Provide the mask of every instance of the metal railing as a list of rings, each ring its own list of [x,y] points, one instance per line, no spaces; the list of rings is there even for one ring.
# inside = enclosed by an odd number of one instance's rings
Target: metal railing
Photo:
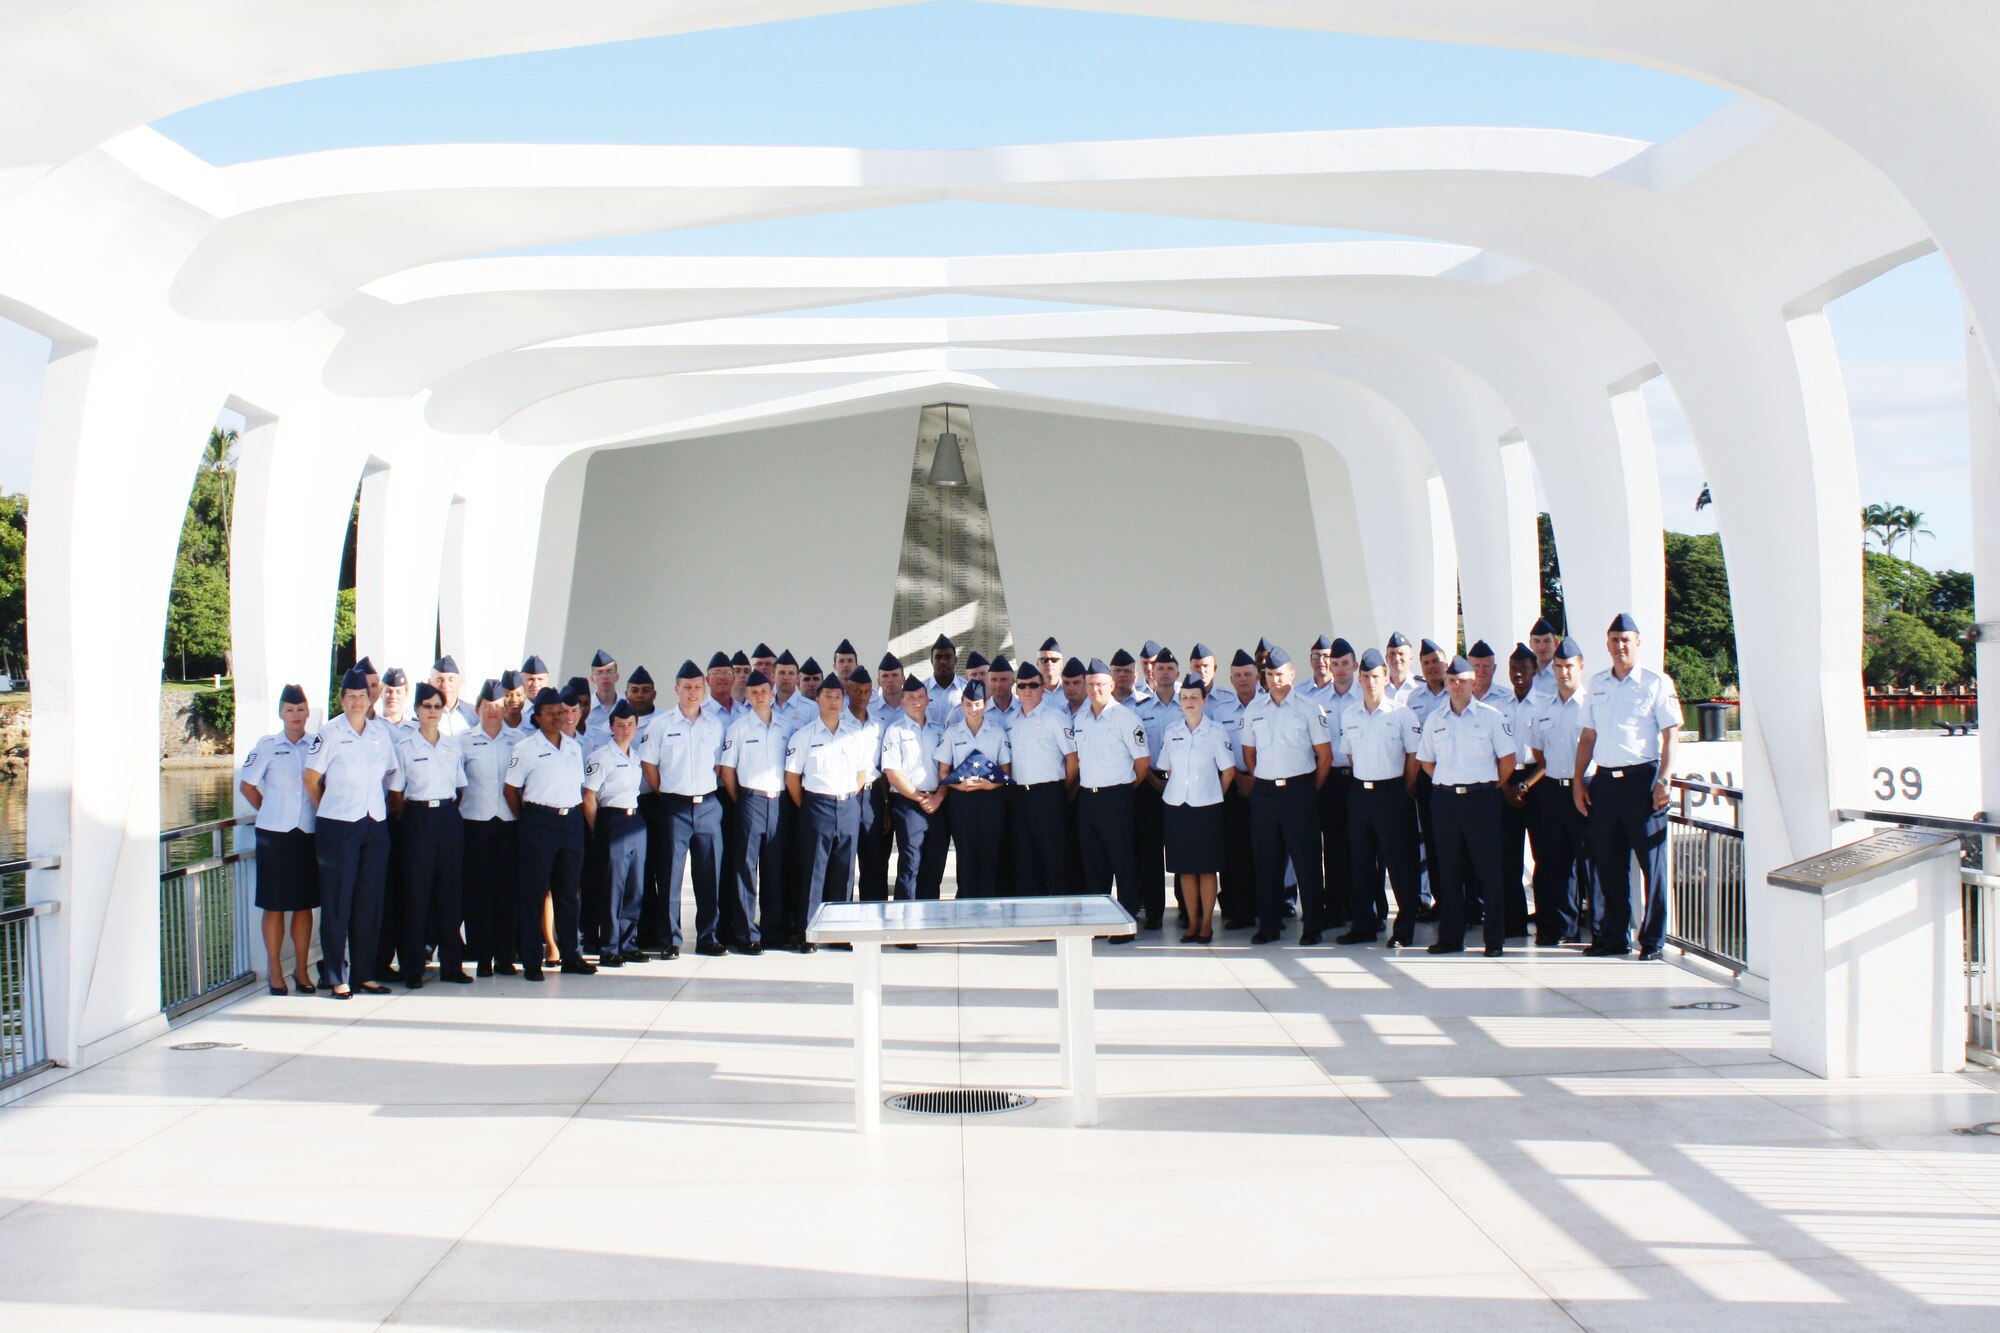
[[[1689,779],[1670,779],[1674,799],[1669,808],[1669,944],[1739,973],[1746,971],[1748,952],[1744,846],[1740,818],[1742,791]]]
[[[0,1087],[33,1073],[48,1065],[43,973],[39,921],[59,909],[54,901],[9,906],[0,911]],[[0,863],[0,882],[7,882],[11,891],[13,878],[32,870],[58,868],[61,857],[44,857]],[[9,902],[19,896],[9,891]]]
[[[253,945],[257,937],[255,899],[255,846],[253,821],[229,819],[166,831],[160,835],[161,1008],[171,1016],[255,977]]]
[[[1863,821],[1953,833],[1960,837],[1960,871],[1967,992],[1967,1060],[2000,1069],[2000,822],[1915,814],[1908,812],[1843,808],[1834,812],[1842,821]]]

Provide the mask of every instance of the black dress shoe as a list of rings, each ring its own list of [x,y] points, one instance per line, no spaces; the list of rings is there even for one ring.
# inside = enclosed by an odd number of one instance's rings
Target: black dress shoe
[[[522,975],[526,981],[539,983],[544,981],[544,968],[539,964],[529,964],[522,967]]]
[[[743,944],[731,946],[731,951],[747,956],[760,956],[765,950],[760,942],[751,942]]]
[[[482,960],[476,966],[477,975],[482,978],[489,978],[495,975],[494,966],[490,960]]]
[[[437,979],[438,981],[451,984],[472,984],[473,978],[461,970],[447,973],[441,973]]]
[[[846,952],[851,952],[853,947],[851,943],[845,942],[833,942],[824,947],[830,950]]]
[[[1504,946],[1497,945],[1486,945],[1484,948],[1484,955],[1488,957],[1496,957],[1504,955]]]
[[[1255,945],[1263,945],[1277,941],[1280,937],[1278,931],[1268,930],[1260,930],[1251,937],[1250,944]]]
[[[1439,918],[1440,910],[1434,903],[1420,908],[1416,918],[1419,923],[1427,923],[1434,922]]]
[[[1464,952],[1463,944],[1449,945],[1442,942],[1436,942],[1427,947],[1427,952],[1431,954],[1455,954]]]
[[[1336,943],[1344,945],[1351,945],[1373,943],[1378,939],[1378,934],[1373,932],[1363,932],[1351,930],[1336,938]]]
[[[497,976],[514,976],[517,970],[514,964],[510,962],[501,962],[493,964],[493,974]]]
[[[706,941],[697,943],[696,950],[697,955],[713,957],[726,955],[728,951],[726,947],[718,941]]]
[[[681,952],[679,946],[675,945],[670,945],[660,951],[659,956],[662,960],[668,961],[678,959]]]
[[[595,966],[581,958],[565,961],[560,965],[560,970],[563,974],[576,975],[594,975],[598,970]]]
[[[1106,937],[1105,942],[1109,945],[1124,945],[1133,943],[1136,937],[1133,933]]]
[[[624,965],[622,955],[614,953],[599,954],[597,965],[600,969],[605,968],[619,968]]]
[[[1625,956],[1630,952],[1629,947],[1617,946],[1606,944],[1594,944],[1584,951],[1585,956],[1596,957]]]
[[[1640,961],[1660,961],[1664,959],[1664,948],[1652,948],[1641,951],[1638,956]]]
[[[1158,930],[1162,928],[1162,919],[1159,913],[1148,911],[1142,917],[1142,928],[1148,930]]]
[[[1302,931],[1298,944],[1304,947],[1308,947],[1320,945],[1323,939],[1323,932],[1318,930]]]
[[[795,942],[791,946],[792,951],[799,954],[812,954],[818,952],[818,947],[814,942],[800,940]]]
[[[1241,917],[1226,917],[1223,922],[1223,927],[1228,930],[1244,929],[1252,926],[1256,923],[1253,918]]]
[[[621,952],[618,956],[623,963],[632,964],[642,963],[648,961],[649,955],[641,950],[634,949]]]

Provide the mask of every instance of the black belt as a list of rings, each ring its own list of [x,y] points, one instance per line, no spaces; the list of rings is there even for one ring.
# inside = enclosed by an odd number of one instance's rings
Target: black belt
[[[1091,787],[1081,787],[1082,791],[1092,794],[1097,794],[1130,789],[1133,784],[1129,781],[1122,783]]]
[[[699,804],[715,795],[715,791],[696,795],[662,792],[661,795],[666,799],[682,801],[693,804]]]
[[[1274,789],[1282,789],[1313,776],[1309,774],[1299,774],[1277,779],[1257,778],[1255,782]]]
[[[1386,779],[1370,780],[1355,779],[1356,785],[1366,791],[1404,786],[1404,780],[1399,776]]]
[[[454,808],[457,804],[456,797],[426,800],[405,797],[405,803],[406,807],[422,809]]]
[[[1657,772],[1657,762],[1648,761],[1631,765],[1618,768],[1598,768],[1598,775],[1605,776],[1615,780],[1621,780],[1628,777],[1651,776]]]
[[[748,795],[760,796],[770,799],[776,799],[781,793],[777,791],[769,791],[739,784],[738,790],[739,796]]]
[[[636,816],[637,812],[637,805],[628,807],[606,804],[599,807],[599,814],[612,813]]]
[[[1463,795],[1494,788],[1497,784],[1491,781],[1484,782],[1461,784],[1437,784],[1437,788],[1440,793],[1447,793],[1457,795]]]
[[[806,791],[805,795],[823,800],[837,802],[844,802],[855,798],[860,793],[835,794]]]
[[[558,817],[567,817],[578,807],[556,807],[540,803],[524,802],[524,809],[538,811]]]
[[[1571,778],[1549,778],[1548,780],[1553,782],[1562,787],[1571,787],[1575,780]]]

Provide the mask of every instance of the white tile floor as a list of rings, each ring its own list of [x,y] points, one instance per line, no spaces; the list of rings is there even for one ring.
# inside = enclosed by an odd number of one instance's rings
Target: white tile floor
[[[2000,1119],[2000,1083],[1984,1075],[1826,1085],[1768,1057],[1763,1006],[1669,965],[1517,951],[1504,960],[1245,945],[1240,933],[1209,949],[1148,935],[1137,949],[1098,949],[1102,1124],[1076,1130],[1056,1090],[1051,950],[1023,946],[889,952],[886,1075],[892,1087],[990,1085],[1045,1095],[1031,1110],[963,1124],[888,1116],[877,1139],[852,1133],[847,955],[679,960],[532,987],[518,978],[349,1002],[253,995],[0,1112],[0,1328],[13,1329],[848,1329],[1624,1328],[2000,1327],[2000,1140],[1952,1136],[1952,1126]],[[1737,1000],[1733,1012],[1674,1009],[1701,997]],[[171,1051],[190,1039],[240,1043],[238,1050]]]

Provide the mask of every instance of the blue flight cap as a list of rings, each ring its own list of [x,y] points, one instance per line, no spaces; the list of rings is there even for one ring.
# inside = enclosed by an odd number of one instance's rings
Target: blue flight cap
[[[1358,666],[1361,671],[1372,671],[1385,668],[1384,658],[1380,651],[1371,647],[1361,655]]]
[[[406,673],[401,667],[391,667],[380,676],[381,684],[387,687],[401,687],[408,684],[408,678]]]
[[[885,653],[878,665],[878,671],[903,670],[903,664],[899,657],[892,653]]]
[[[1471,674],[1473,670],[1470,662],[1462,655],[1454,655],[1447,667],[1447,675]]]
[[[1195,690],[1206,695],[1207,689],[1199,675],[1190,673],[1180,682],[1179,690]]]
[[[1024,685],[1038,685],[1042,683],[1042,677],[1038,667],[1032,659],[1024,659],[1020,666],[1017,677],[1017,686]]]
[[[565,684],[561,693],[563,702],[581,705],[591,698],[591,688],[587,679],[580,677],[573,677]]]
[[[1274,645],[1269,651],[1266,660],[1266,669],[1274,669],[1291,664],[1292,659],[1284,648]]]
[[[753,669],[746,681],[746,688],[772,685],[770,679],[760,670]]]
[[[1618,633],[1622,632],[1639,633],[1639,625],[1629,612],[1620,612],[1611,623],[1607,633]]]
[[[414,697],[414,704],[420,705],[434,698],[442,703],[443,691],[425,681],[416,686]]]
[[[1086,675],[1099,675],[1106,676],[1110,675],[1110,669],[1102,659],[1094,657],[1089,663],[1086,671]]]
[[[1336,637],[1331,644],[1330,649],[1332,656],[1336,658],[1354,655],[1354,649],[1350,642],[1343,637]]]
[[[823,694],[829,691],[844,695],[846,687],[836,674],[827,673],[823,677],[818,687],[817,693]]]
[[[771,659],[775,656],[767,644],[760,641],[752,651],[751,656],[753,660]]]
[[[1483,638],[1475,642],[1468,652],[1467,656],[1473,658],[1495,658],[1495,652]]]
[[[548,675],[548,668],[543,659],[536,655],[529,655],[523,662],[519,670],[524,675]]]
[[[1310,647],[1309,651],[1317,652],[1322,651],[1330,651],[1333,645],[1328,636],[1323,633],[1318,636]]]
[[[1110,665],[1116,667],[1132,666],[1136,664],[1134,658],[1122,647],[1116,650],[1110,660]]]
[[[1554,636],[1557,632],[1555,627],[1546,616],[1537,619],[1531,627],[1529,632],[1530,636],[1539,636],[1543,635]]]
[[[281,689],[279,700],[281,706],[285,705],[306,704],[308,700],[302,688],[295,684],[287,684]],[[365,679],[362,687],[365,688]]]
[[[615,658],[604,649],[600,648],[594,651],[590,664],[592,669],[615,665]]]
[[[1216,655],[1213,650],[1203,642],[1197,641],[1190,650],[1190,662],[1206,658],[1212,658]]]
[[[1537,662],[1536,654],[1524,643],[1517,642],[1509,657],[1510,662],[1517,661]]]
[[[729,669],[731,664],[728,656],[720,651],[713,653],[707,664],[708,670]]]
[[[1577,641],[1572,637],[1565,636],[1556,647],[1555,656],[1562,659],[1581,659],[1584,655],[1583,651]]]
[[[741,667],[749,667],[751,663],[749,657],[740,649],[731,655],[729,662],[732,668]]]
[[[676,674],[676,680],[697,680],[702,679],[703,673],[695,664],[692,659],[685,660]]]
[[[1409,646],[1409,640],[1401,631],[1394,631],[1389,637],[1386,644],[1387,649],[1392,649]]]
[[[1044,639],[1038,651],[1044,653],[1062,653],[1062,648],[1057,639],[1052,636]]]
[[[447,654],[438,659],[433,665],[432,672],[456,675],[460,674],[460,670],[454,658]]]
[[[1179,666],[1178,659],[1169,647],[1161,646],[1154,655],[1156,665],[1160,662],[1165,662],[1171,665]]]
[[[859,656],[850,639],[843,638],[837,645],[835,651],[836,655],[842,655]]]
[[[857,665],[847,678],[847,684],[852,685],[872,685],[872,678],[865,667]]]
[[[503,692],[510,691],[523,687],[524,683],[523,677],[521,672],[509,669],[502,672],[497,682]]]
[[[991,663],[989,673],[1013,674],[1014,666],[1004,654],[998,654]]]
[[[955,645],[949,637],[941,633],[933,643],[932,652],[943,651],[956,651]]]
[[[1261,653],[1269,651],[1273,646],[1266,636],[1260,636],[1254,651]]]
[[[1162,651],[1162,646],[1156,641],[1149,638],[1143,644],[1139,654],[1141,658],[1150,658],[1157,659]]]
[[[986,688],[981,682],[974,680],[967,683],[960,698],[962,703],[978,702],[983,703],[988,697]]]
[[[798,664],[794,656],[788,648],[780,653],[776,660],[775,665],[782,665],[797,666]]]
[[[380,675],[372,662],[371,658],[364,656],[355,664],[355,668],[361,671],[366,675]]]
[[[476,696],[476,701],[481,703],[488,702],[498,702],[503,699],[508,687],[504,686],[499,679],[489,677],[481,686]]]
[[[823,670],[814,658],[809,656],[800,668],[802,675],[824,675]]]
[[[1073,656],[1068,658],[1063,667],[1062,672],[1063,679],[1082,678],[1086,673],[1083,663]]]
[[[914,675],[910,675],[903,681],[902,692],[906,696],[912,693],[928,694],[928,686],[924,680]]]
[[[1231,667],[1256,666],[1255,658],[1247,651],[1239,648],[1235,653],[1230,663]]]
[[[1443,655],[1440,646],[1429,638],[1425,638],[1420,641],[1419,656]]]
[[[653,685],[655,682],[645,666],[641,664],[634,669],[627,681],[628,685]]]
[[[619,698],[609,710],[609,717],[614,720],[621,719],[629,719],[637,716],[636,711],[627,699]]]
[[[553,706],[560,706],[563,702],[562,696],[553,688],[545,686],[536,694],[531,710],[531,715],[538,715],[542,709]]]
[[[965,664],[968,670],[988,666],[987,660],[977,650],[973,650],[968,656]]]

